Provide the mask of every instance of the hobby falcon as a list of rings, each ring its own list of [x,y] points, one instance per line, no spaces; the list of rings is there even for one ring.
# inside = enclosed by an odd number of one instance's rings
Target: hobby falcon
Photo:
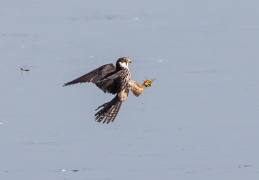
[[[92,82],[105,93],[117,94],[110,102],[105,103],[97,108],[96,110],[100,109],[95,115],[95,121],[106,123],[113,122],[117,115],[122,104],[126,99],[130,89],[136,97],[141,94],[144,87],[148,87],[151,86],[152,80],[147,80],[141,85],[140,85],[134,81],[131,81],[131,75],[128,66],[131,62],[130,58],[122,57],[117,60],[115,67],[113,64],[107,64],[100,67],[76,79],[71,81],[64,84],[66,86],[79,83]]]

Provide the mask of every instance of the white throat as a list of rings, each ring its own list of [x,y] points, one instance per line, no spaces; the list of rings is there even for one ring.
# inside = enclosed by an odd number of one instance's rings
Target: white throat
[[[128,64],[129,63],[123,62],[119,62],[120,66],[120,67],[124,68],[129,69]]]

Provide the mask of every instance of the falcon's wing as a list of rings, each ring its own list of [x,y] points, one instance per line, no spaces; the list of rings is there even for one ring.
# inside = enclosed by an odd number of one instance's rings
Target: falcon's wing
[[[112,64],[106,64],[80,77],[76,79],[71,81],[64,84],[64,86],[66,86],[79,83],[91,82],[95,84],[97,82],[106,76],[110,73],[111,73],[116,70],[116,67]]]
[[[125,70],[121,70],[113,74],[108,74],[107,77],[105,77],[96,83],[97,88],[98,87],[106,93],[106,92],[114,94],[118,93],[123,88],[122,86],[122,82],[121,82],[125,74]]]

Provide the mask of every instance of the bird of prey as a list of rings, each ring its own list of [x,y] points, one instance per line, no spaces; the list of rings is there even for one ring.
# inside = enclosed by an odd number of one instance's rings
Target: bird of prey
[[[105,103],[97,108],[96,110],[100,110],[95,114],[95,121],[100,122],[106,123],[113,122],[117,115],[122,104],[126,99],[130,89],[136,97],[141,94],[144,87],[148,87],[151,86],[152,80],[147,80],[141,85],[140,85],[134,81],[131,81],[131,75],[128,66],[131,62],[130,58],[122,57],[117,60],[115,67],[112,63],[110,64],[106,64],[78,78],[69,82],[65,83],[64,86],[73,85],[73,84],[89,82],[93,83],[105,93],[117,94],[110,102]]]

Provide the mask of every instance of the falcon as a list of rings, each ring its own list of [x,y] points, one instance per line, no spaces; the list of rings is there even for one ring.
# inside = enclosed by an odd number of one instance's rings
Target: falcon
[[[89,82],[93,83],[105,93],[116,94],[116,96],[110,101],[99,106],[96,110],[100,110],[95,114],[95,121],[100,122],[106,123],[113,122],[117,115],[122,104],[126,99],[130,89],[134,95],[139,96],[144,88],[151,86],[152,80],[147,80],[141,85],[131,80],[131,75],[129,69],[129,63],[131,63],[130,58],[122,57],[117,60],[115,67],[112,63],[110,64],[106,64],[78,78],[64,84],[64,86],[73,85],[73,84]]]

